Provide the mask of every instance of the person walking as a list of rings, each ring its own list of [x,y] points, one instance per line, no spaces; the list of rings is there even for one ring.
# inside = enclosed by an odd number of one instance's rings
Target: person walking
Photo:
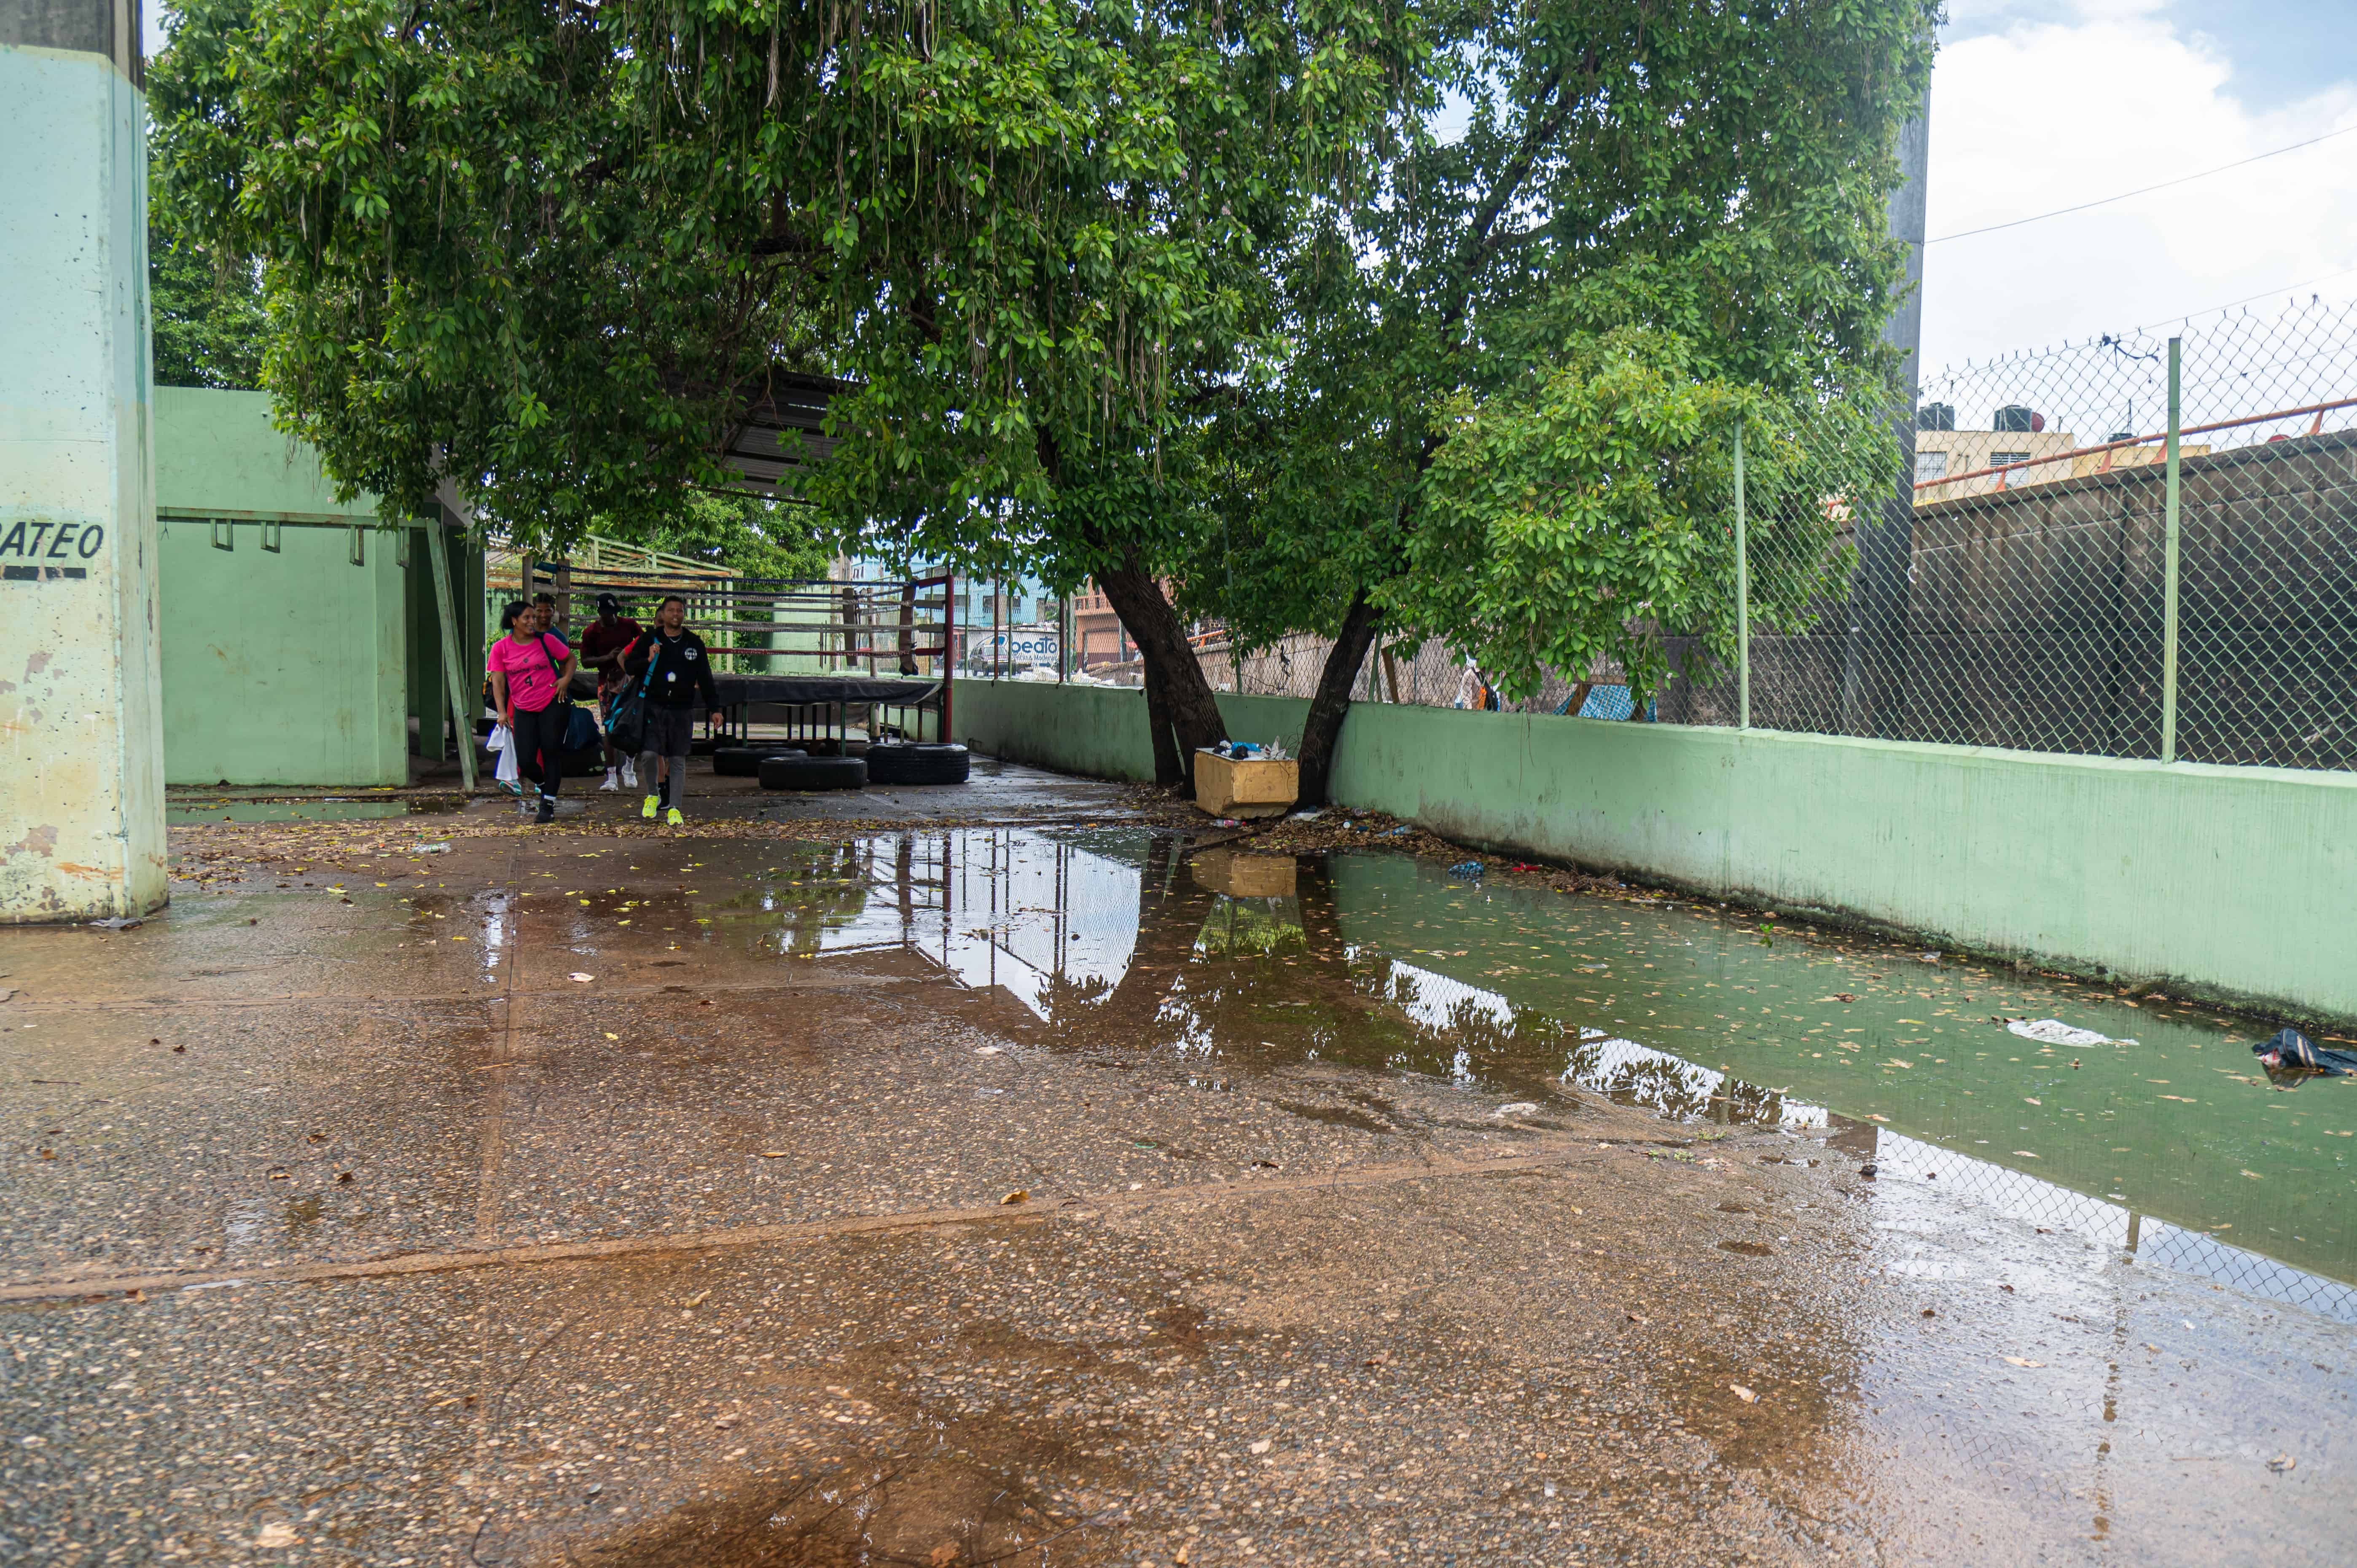
[[[659,605],[656,628],[633,643],[623,659],[626,678],[633,682],[647,679],[646,738],[638,763],[639,776],[652,791],[645,796],[641,816],[652,820],[662,810],[669,825],[681,825],[686,761],[693,737],[694,713],[699,697],[714,723],[722,721],[721,705],[706,648],[696,633],[684,628],[685,603],[682,596],[669,596]]]
[[[623,654],[645,631],[639,622],[621,615],[619,599],[611,593],[602,593],[597,597],[597,618],[584,631],[580,650],[597,674],[597,699],[602,732],[611,701],[624,683]],[[634,754],[623,754],[608,739],[604,747],[606,768],[601,790],[638,788]]]
[[[570,710],[564,693],[576,669],[576,655],[560,636],[541,631],[539,616],[531,604],[515,600],[502,608],[501,624],[507,634],[493,643],[487,655],[487,669],[500,722],[508,726],[521,773],[538,786],[537,823],[552,822],[563,777],[565,741]]]

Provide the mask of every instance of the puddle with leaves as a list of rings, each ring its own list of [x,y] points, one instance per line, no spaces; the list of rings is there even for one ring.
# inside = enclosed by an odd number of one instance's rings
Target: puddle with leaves
[[[1085,1049],[1159,1050],[1216,1076],[1315,1061],[1473,1082],[1528,1100],[1543,1119],[1551,1085],[1572,1085],[1695,1127],[1755,1122],[1817,1132],[1904,1179],[2346,1318],[2357,1319],[2357,1081],[2317,1079],[2278,1089],[2255,1065],[2252,1024],[2198,1007],[1820,931],[1785,930],[1686,899],[1609,900],[1505,879],[1485,884],[1407,857],[1363,854],[1300,860],[1189,851],[1182,839],[1143,832],[997,830],[892,834],[839,844],[780,845],[726,891],[704,879],[708,938],[780,962],[895,949],[1017,1007],[1043,1042]],[[2095,1046],[2055,1047],[2009,1032],[2008,1021],[2050,1018],[2106,1037]]]

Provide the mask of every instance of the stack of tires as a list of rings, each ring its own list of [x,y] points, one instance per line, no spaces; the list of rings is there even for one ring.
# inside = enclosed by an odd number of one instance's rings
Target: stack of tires
[[[865,757],[868,782],[888,785],[936,785],[961,784],[969,780],[970,757],[966,746],[955,744],[900,742],[872,745]]]
[[[777,744],[754,746],[720,747],[713,752],[716,775],[744,777],[757,776],[760,763],[767,758],[778,757],[800,757],[807,755],[801,748]]]
[[[797,750],[791,755],[780,755],[764,757],[756,768],[760,787],[765,789],[820,790],[860,788],[868,781],[868,769],[862,758],[854,757],[813,757]]]

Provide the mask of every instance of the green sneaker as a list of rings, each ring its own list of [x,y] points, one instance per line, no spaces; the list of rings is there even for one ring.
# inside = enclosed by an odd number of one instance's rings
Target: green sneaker
[[[652,821],[657,817],[660,807],[660,797],[653,795],[649,795],[644,798],[641,814],[644,819]]]
[[[667,824],[674,827],[683,825],[684,820],[682,812],[677,807],[668,809],[665,818]]]

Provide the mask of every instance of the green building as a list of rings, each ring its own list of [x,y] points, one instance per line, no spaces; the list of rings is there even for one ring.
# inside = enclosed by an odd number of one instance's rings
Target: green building
[[[438,759],[450,746],[439,619],[423,525],[386,526],[371,495],[339,502],[313,449],[273,428],[266,393],[162,387],[153,391],[165,771],[167,784],[406,786],[412,751]],[[483,557],[479,547],[448,535],[462,673],[479,678],[483,663]]]

